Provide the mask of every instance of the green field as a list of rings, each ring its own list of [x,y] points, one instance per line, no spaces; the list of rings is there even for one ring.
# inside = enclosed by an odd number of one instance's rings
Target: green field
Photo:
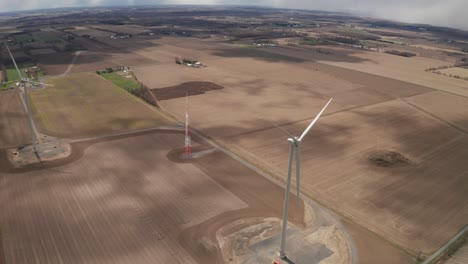
[[[100,75],[109,80],[116,85],[128,91],[132,91],[132,90],[140,88],[141,85],[132,77],[127,78],[118,74],[119,73],[114,72],[110,73],[104,73]]]
[[[0,91],[7,90],[13,86],[14,84],[14,82],[12,82],[8,81],[10,82],[5,82],[0,84]]]
[[[14,37],[17,42],[22,43],[27,42],[31,42],[33,39],[32,35],[28,34],[23,34],[19,35],[15,35]]]
[[[29,34],[14,35],[16,41],[20,43],[33,42],[43,42],[47,43],[61,41],[63,40],[59,37],[55,35],[42,33],[38,33],[33,35]]]
[[[48,83],[53,84],[46,89],[31,91],[29,94],[36,123],[40,132],[53,136],[67,138],[88,137],[106,135],[124,131],[156,127],[160,125],[164,125],[170,122],[160,115],[157,109],[149,106],[141,100],[94,73],[79,73],[60,78],[49,79]]]
[[[16,69],[14,65],[12,64],[7,66],[6,66],[8,81],[10,82],[14,82],[19,80],[20,78]],[[26,63],[24,64],[18,64],[18,67],[23,77],[27,77],[25,71],[24,73],[24,68],[32,67],[35,65],[31,63]],[[45,73],[39,70],[38,77],[41,77],[45,76]]]
[[[11,81],[18,81],[20,78],[17,71],[14,66],[8,66],[7,69],[7,75],[9,83]]]

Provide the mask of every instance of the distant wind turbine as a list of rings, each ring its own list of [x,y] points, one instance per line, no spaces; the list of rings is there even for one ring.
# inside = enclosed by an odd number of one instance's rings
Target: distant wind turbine
[[[296,153],[296,186],[298,199],[300,195],[300,150],[301,144],[304,138],[315,124],[333,99],[332,97],[328,102],[312,121],[309,125],[304,131],[300,137],[293,136],[288,132],[284,129],[276,125],[280,130],[288,136],[288,141],[290,145],[289,157],[288,168],[288,173],[284,204],[283,219],[279,257],[283,259],[286,259],[285,247],[286,243],[286,238],[287,224],[289,204],[289,196],[291,185],[292,166],[294,154],[294,148]]]
[[[8,43],[4,43],[5,47],[6,47],[9,54],[10,55],[14,65],[20,78],[19,84],[20,83],[24,88],[24,99],[27,110],[30,129],[31,133],[32,141],[32,145],[33,149],[36,154],[38,153],[36,147],[36,136],[34,128],[33,122],[29,100],[27,93],[27,89],[26,84],[30,84],[43,85],[42,83],[36,82],[31,80],[31,79],[23,77],[9,48],[7,44]]]

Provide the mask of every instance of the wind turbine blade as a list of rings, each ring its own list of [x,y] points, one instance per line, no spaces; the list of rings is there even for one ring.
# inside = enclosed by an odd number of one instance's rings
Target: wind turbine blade
[[[291,186],[292,166],[294,154],[294,149],[295,145],[293,139],[288,139],[288,141],[290,145],[289,151],[288,170],[288,175],[286,185],[285,195],[284,206],[282,224],[282,228],[280,244],[280,255],[285,255],[286,235],[288,218],[289,204],[289,195]]]
[[[300,204],[300,142],[296,147],[296,185],[297,197]]]
[[[323,108],[317,115],[313,121],[312,119],[312,121],[309,125],[305,130],[299,139],[299,141],[303,141],[302,140],[307,134],[313,126],[318,120],[322,114],[331,102],[333,99],[332,97],[328,102]]]
[[[285,134],[290,138],[294,138],[295,137],[291,135],[288,131],[274,123],[275,122],[270,121],[269,122]]]
[[[9,54],[10,55],[16,69],[21,80],[23,78],[19,69],[13,56],[7,44],[6,43],[5,41],[4,43],[5,45]]]

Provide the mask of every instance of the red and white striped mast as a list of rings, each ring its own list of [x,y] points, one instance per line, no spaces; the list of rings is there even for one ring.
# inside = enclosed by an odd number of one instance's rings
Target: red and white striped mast
[[[185,128],[185,154],[187,157],[191,157],[192,153],[191,137],[190,132],[189,121],[188,102],[188,93],[187,91],[186,98],[186,109]]]

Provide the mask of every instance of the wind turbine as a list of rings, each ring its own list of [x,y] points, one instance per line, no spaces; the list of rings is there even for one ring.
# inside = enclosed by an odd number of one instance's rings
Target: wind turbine
[[[286,238],[287,224],[289,204],[289,196],[291,185],[292,166],[294,154],[294,149],[296,153],[296,184],[297,196],[299,199],[300,191],[300,150],[301,144],[304,138],[318,120],[322,114],[334,98],[331,98],[323,108],[311,122],[307,128],[304,131],[300,137],[293,136],[288,132],[284,129],[276,125],[280,130],[288,136],[287,140],[290,145],[287,182],[285,196],[284,208],[283,215],[283,219],[279,257],[286,260],[285,245],[286,247]]]
[[[23,77],[9,48],[7,44],[8,43],[4,43],[16,69],[20,78],[19,85],[23,84],[24,96],[24,101],[25,103],[28,116],[29,123],[32,140],[32,144],[33,150],[37,156],[38,152],[36,148],[36,136],[32,117],[31,112],[31,110],[27,93],[27,89],[26,85],[27,83],[34,84],[38,85],[36,84],[42,85],[42,83],[31,81],[33,80]]]

